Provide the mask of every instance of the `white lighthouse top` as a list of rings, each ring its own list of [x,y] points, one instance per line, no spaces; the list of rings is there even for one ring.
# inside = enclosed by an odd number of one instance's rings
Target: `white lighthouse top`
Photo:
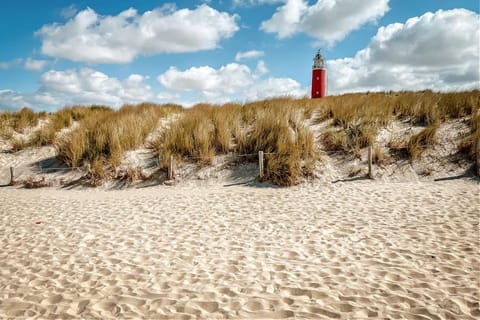
[[[321,53],[319,49],[316,55],[315,55],[313,67],[311,68],[316,69],[325,69],[325,64],[323,56],[322,57]]]

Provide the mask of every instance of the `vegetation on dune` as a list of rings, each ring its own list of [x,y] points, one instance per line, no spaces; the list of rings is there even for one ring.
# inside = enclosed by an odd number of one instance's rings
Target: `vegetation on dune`
[[[471,160],[475,160],[477,145],[480,139],[480,105],[472,111],[472,115],[470,119],[470,130],[462,139],[458,147],[460,152],[467,155]]]
[[[318,153],[315,147],[313,135],[309,128],[304,125],[302,110],[291,105],[289,100],[281,102],[277,101],[273,104],[267,103],[258,109],[255,119],[252,123],[249,135],[239,147],[242,152],[249,154],[257,154],[259,150],[266,152],[265,174],[264,179],[272,182],[278,185],[286,186],[298,183],[298,179],[303,176],[308,176],[312,173],[314,160],[318,157]]]
[[[202,104],[185,111],[177,122],[172,124],[154,144],[162,159],[162,165],[166,168],[170,155],[186,158],[202,165],[211,164],[214,155],[231,152],[244,156],[251,155],[245,159],[255,159],[259,151],[266,152],[265,179],[280,185],[291,185],[297,183],[299,177],[312,171],[312,164],[305,166],[301,163],[307,162],[317,155],[315,151],[313,135],[303,123],[303,111],[290,105],[291,99],[277,99],[254,102],[243,106],[236,104],[228,104],[221,106]]]
[[[177,106],[161,106],[145,103],[136,106],[126,105],[116,111],[109,109],[98,108],[91,110],[91,115],[84,117],[79,123],[79,127],[61,137],[55,142],[58,154],[58,158],[71,167],[76,167],[87,163],[91,164],[92,168],[99,172],[100,164],[115,167],[119,165],[124,151],[135,148],[142,144],[147,136],[156,126],[160,117],[165,116],[176,110],[181,108]]]
[[[17,112],[0,112],[0,137],[10,141],[14,151],[30,146],[54,145],[58,153],[58,158],[71,168],[89,164],[91,169],[89,175],[94,184],[110,176],[113,169],[120,164],[123,152],[140,146],[156,127],[160,118],[176,114],[158,137],[151,142],[151,146],[160,158],[160,166],[166,169],[170,155],[202,165],[211,164],[215,156],[220,154],[251,155],[240,158],[249,161],[257,161],[258,151],[265,151],[265,179],[279,185],[293,185],[312,173],[319,156],[314,137],[308,124],[324,123],[325,128],[320,136],[320,142],[326,151],[359,157],[361,149],[374,144],[380,129],[386,127],[393,121],[399,121],[408,126],[416,126],[418,130],[416,134],[390,141],[384,148],[375,145],[373,158],[376,164],[385,164],[394,156],[417,161],[425,151],[436,143],[436,133],[441,123],[451,119],[461,119],[469,123],[470,131],[463,136],[458,146],[459,152],[474,160],[477,141],[480,137],[480,91],[440,93],[427,90],[416,92],[361,93],[326,97],[322,99],[309,99],[277,98],[240,104],[231,103],[222,105],[199,104],[189,109],[184,109],[176,105],[158,105],[145,103],[137,105],[126,105],[118,110],[103,106],[72,106],[50,114],[34,112],[30,109],[24,108]],[[128,173],[132,178],[142,174],[138,171]]]
[[[195,161],[205,165],[210,164],[214,156],[218,153],[226,153],[232,150],[233,144],[232,139],[241,138],[240,123],[240,112],[241,106],[236,104],[228,104],[221,107],[205,104],[200,104],[184,111],[179,120],[171,125],[152,145],[162,157],[162,166],[166,166],[170,155],[193,158]]]
[[[348,153],[356,153],[358,149],[370,145],[374,142],[378,129],[387,126],[392,120],[398,120],[413,126],[421,126],[425,127],[423,131],[407,140],[400,140],[392,141],[389,145],[393,153],[397,155],[402,155],[412,160],[419,158],[424,150],[435,143],[435,133],[440,123],[450,119],[470,118],[472,128],[471,133],[464,137],[459,147],[461,151],[467,153],[473,158],[475,144],[479,137],[478,128],[478,110],[480,106],[480,91],[476,90],[464,92],[437,93],[428,90],[419,92],[363,93],[342,95],[315,100],[316,117],[312,120],[317,123],[332,119],[333,130],[329,130],[323,133],[322,141],[327,151],[332,151]]]

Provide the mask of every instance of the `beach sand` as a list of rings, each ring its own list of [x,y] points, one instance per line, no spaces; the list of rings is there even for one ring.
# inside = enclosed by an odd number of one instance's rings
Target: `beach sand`
[[[347,182],[305,184],[290,188],[234,186],[161,186],[113,191],[94,189],[81,190],[0,188],[0,317],[56,319],[75,318],[96,319],[142,318],[149,319],[207,319],[226,318],[249,319],[332,319],[390,318],[395,319],[479,319],[479,214],[480,202],[478,181],[459,179],[434,182],[384,182],[363,180]]]

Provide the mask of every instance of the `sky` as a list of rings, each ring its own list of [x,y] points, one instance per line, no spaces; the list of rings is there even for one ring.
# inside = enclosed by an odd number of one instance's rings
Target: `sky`
[[[315,54],[320,49],[326,61],[327,75],[327,94],[332,95],[352,92],[413,90],[456,91],[480,88],[480,27],[479,4],[477,0],[231,0],[154,1],[150,0],[121,0],[111,1],[18,0],[3,2],[0,14],[0,110],[17,110],[26,106],[36,110],[52,111],[75,104],[97,104],[118,107],[124,104],[141,102],[176,103],[188,106],[202,102],[218,104],[232,101],[240,103],[279,96],[305,97],[310,95],[312,65]]]

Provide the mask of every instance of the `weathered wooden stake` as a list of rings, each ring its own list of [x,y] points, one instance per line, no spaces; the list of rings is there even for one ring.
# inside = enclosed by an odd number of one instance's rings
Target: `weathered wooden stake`
[[[477,142],[476,155],[476,165],[477,175],[480,176],[480,138]]]
[[[263,178],[264,174],[264,153],[263,151],[259,151],[258,155],[259,165],[259,177],[262,178]]]
[[[172,155],[171,154],[169,158],[168,171],[168,180],[172,180],[174,176],[174,156]]]
[[[10,167],[10,185],[14,185],[14,167]]]
[[[373,179],[372,166],[372,147],[371,144],[368,148],[368,177],[371,179]]]

